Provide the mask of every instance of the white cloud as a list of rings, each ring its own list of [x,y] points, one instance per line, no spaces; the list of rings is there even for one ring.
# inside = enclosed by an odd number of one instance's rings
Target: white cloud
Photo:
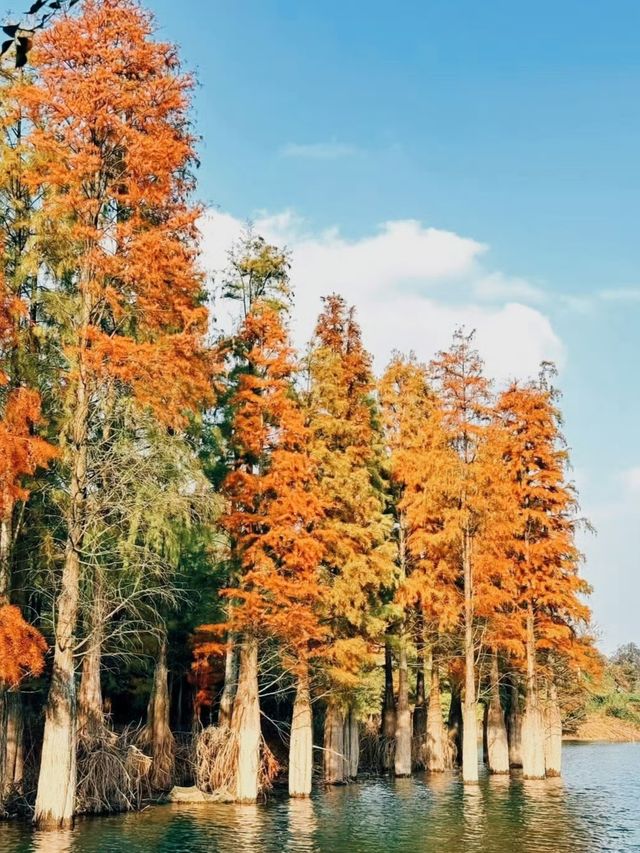
[[[460,325],[477,330],[477,344],[486,362],[488,373],[499,380],[536,375],[541,359],[553,360],[562,367],[566,353],[546,314],[524,302],[542,302],[542,293],[525,281],[483,268],[481,260],[489,248],[484,244],[449,231],[423,227],[416,219],[385,222],[375,233],[358,239],[347,239],[335,228],[318,233],[312,233],[301,219],[289,211],[275,215],[260,215],[255,221],[255,230],[278,245],[287,245],[292,252],[292,281],[296,293],[293,327],[296,344],[303,347],[310,336],[321,305],[321,296],[337,291],[356,306],[366,345],[373,352],[378,370],[382,369],[394,349],[415,351],[419,358],[429,359],[437,350],[448,347],[454,329]],[[243,224],[228,214],[209,211],[202,222],[204,265],[211,271],[225,267],[228,247],[241,230]],[[224,318],[225,306],[218,307]]]
[[[283,146],[279,153],[283,156],[290,158],[297,158],[315,160],[334,160],[353,156],[359,153],[359,149],[352,145],[333,140],[328,142],[300,143],[289,143]]]

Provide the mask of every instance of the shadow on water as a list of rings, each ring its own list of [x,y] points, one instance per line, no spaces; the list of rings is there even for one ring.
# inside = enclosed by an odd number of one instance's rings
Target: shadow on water
[[[463,786],[456,774],[418,775],[408,779],[373,779],[347,786],[317,791],[311,800],[291,800],[275,795],[264,805],[224,805],[160,806],[135,814],[81,821],[73,831],[54,834],[31,833],[26,827],[15,824],[0,825],[0,850],[7,853],[194,853],[307,853],[314,851],[369,853],[534,853],[592,853],[640,850],[640,744],[610,745],[601,744],[565,747],[565,779],[530,782],[517,778],[482,776],[479,785]]]

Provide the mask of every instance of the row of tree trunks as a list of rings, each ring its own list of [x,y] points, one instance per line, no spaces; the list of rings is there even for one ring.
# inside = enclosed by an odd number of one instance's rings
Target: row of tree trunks
[[[334,785],[345,783],[345,747],[344,743],[345,717],[343,710],[337,703],[330,700],[326,709],[324,732],[323,774],[325,783]]]
[[[451,751],[449,747],[449,741],[442,714],[440,679],[438,667],[434,662],[431,674],[431,681],[429,693],[429,702],[426,725],[427,734],[426,741],[426,754],[425,767],[428,772],[443,772],[451,767]]]
[[[493,774],[509,774],[509,750],[506,723],[500,696],[500,684],[498,656],[495,650],[491,657],[490,680],[490,693],[489,700],[485,708],[486,756],[489,772]]]
[[[296,694],[293,708],[289,755],[289,773],[288,778],[290,797],[307,797],[311,794],[312,784],[313,758],[313,736],[312,713],[308,672],[306,669],[298,675]]]

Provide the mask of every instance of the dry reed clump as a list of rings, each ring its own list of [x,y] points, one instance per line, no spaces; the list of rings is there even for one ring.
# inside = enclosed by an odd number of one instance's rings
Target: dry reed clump
[[[134,744],[139,730],[130,727],[117,734],[105,728],[103,735],[88,738],[80,737],[78,743],[78,782],[76,796],[76,814],[93,814],[134,810],[140,809],[144,799],[151,796],[150,776],[152,761]]]
[[[204,793],[216,793],[233,799],[238,750],[237,734],[227,727],[210,726],[205,728],[196,736],[195,749],[195,784]],[[262,792],[271,789],[273,781],[281,770],[281,766],[262,737],[261,737],[259,777],[259,787]]]
[[[378,728],[365,725],[360,735],[360,771],[377,774],[382,772],[387,768],[393,767],[395,752],[395,738],[388,738],[380,735]]]

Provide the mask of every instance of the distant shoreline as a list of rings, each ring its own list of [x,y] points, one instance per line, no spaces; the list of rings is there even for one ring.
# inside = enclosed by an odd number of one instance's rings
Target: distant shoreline
[[[640,741],[640,725],[626,720],[603,714],[589,714],[573,733],[564,735],[563,740],[567,742],[598,742],[621,743],[636,742]]]

